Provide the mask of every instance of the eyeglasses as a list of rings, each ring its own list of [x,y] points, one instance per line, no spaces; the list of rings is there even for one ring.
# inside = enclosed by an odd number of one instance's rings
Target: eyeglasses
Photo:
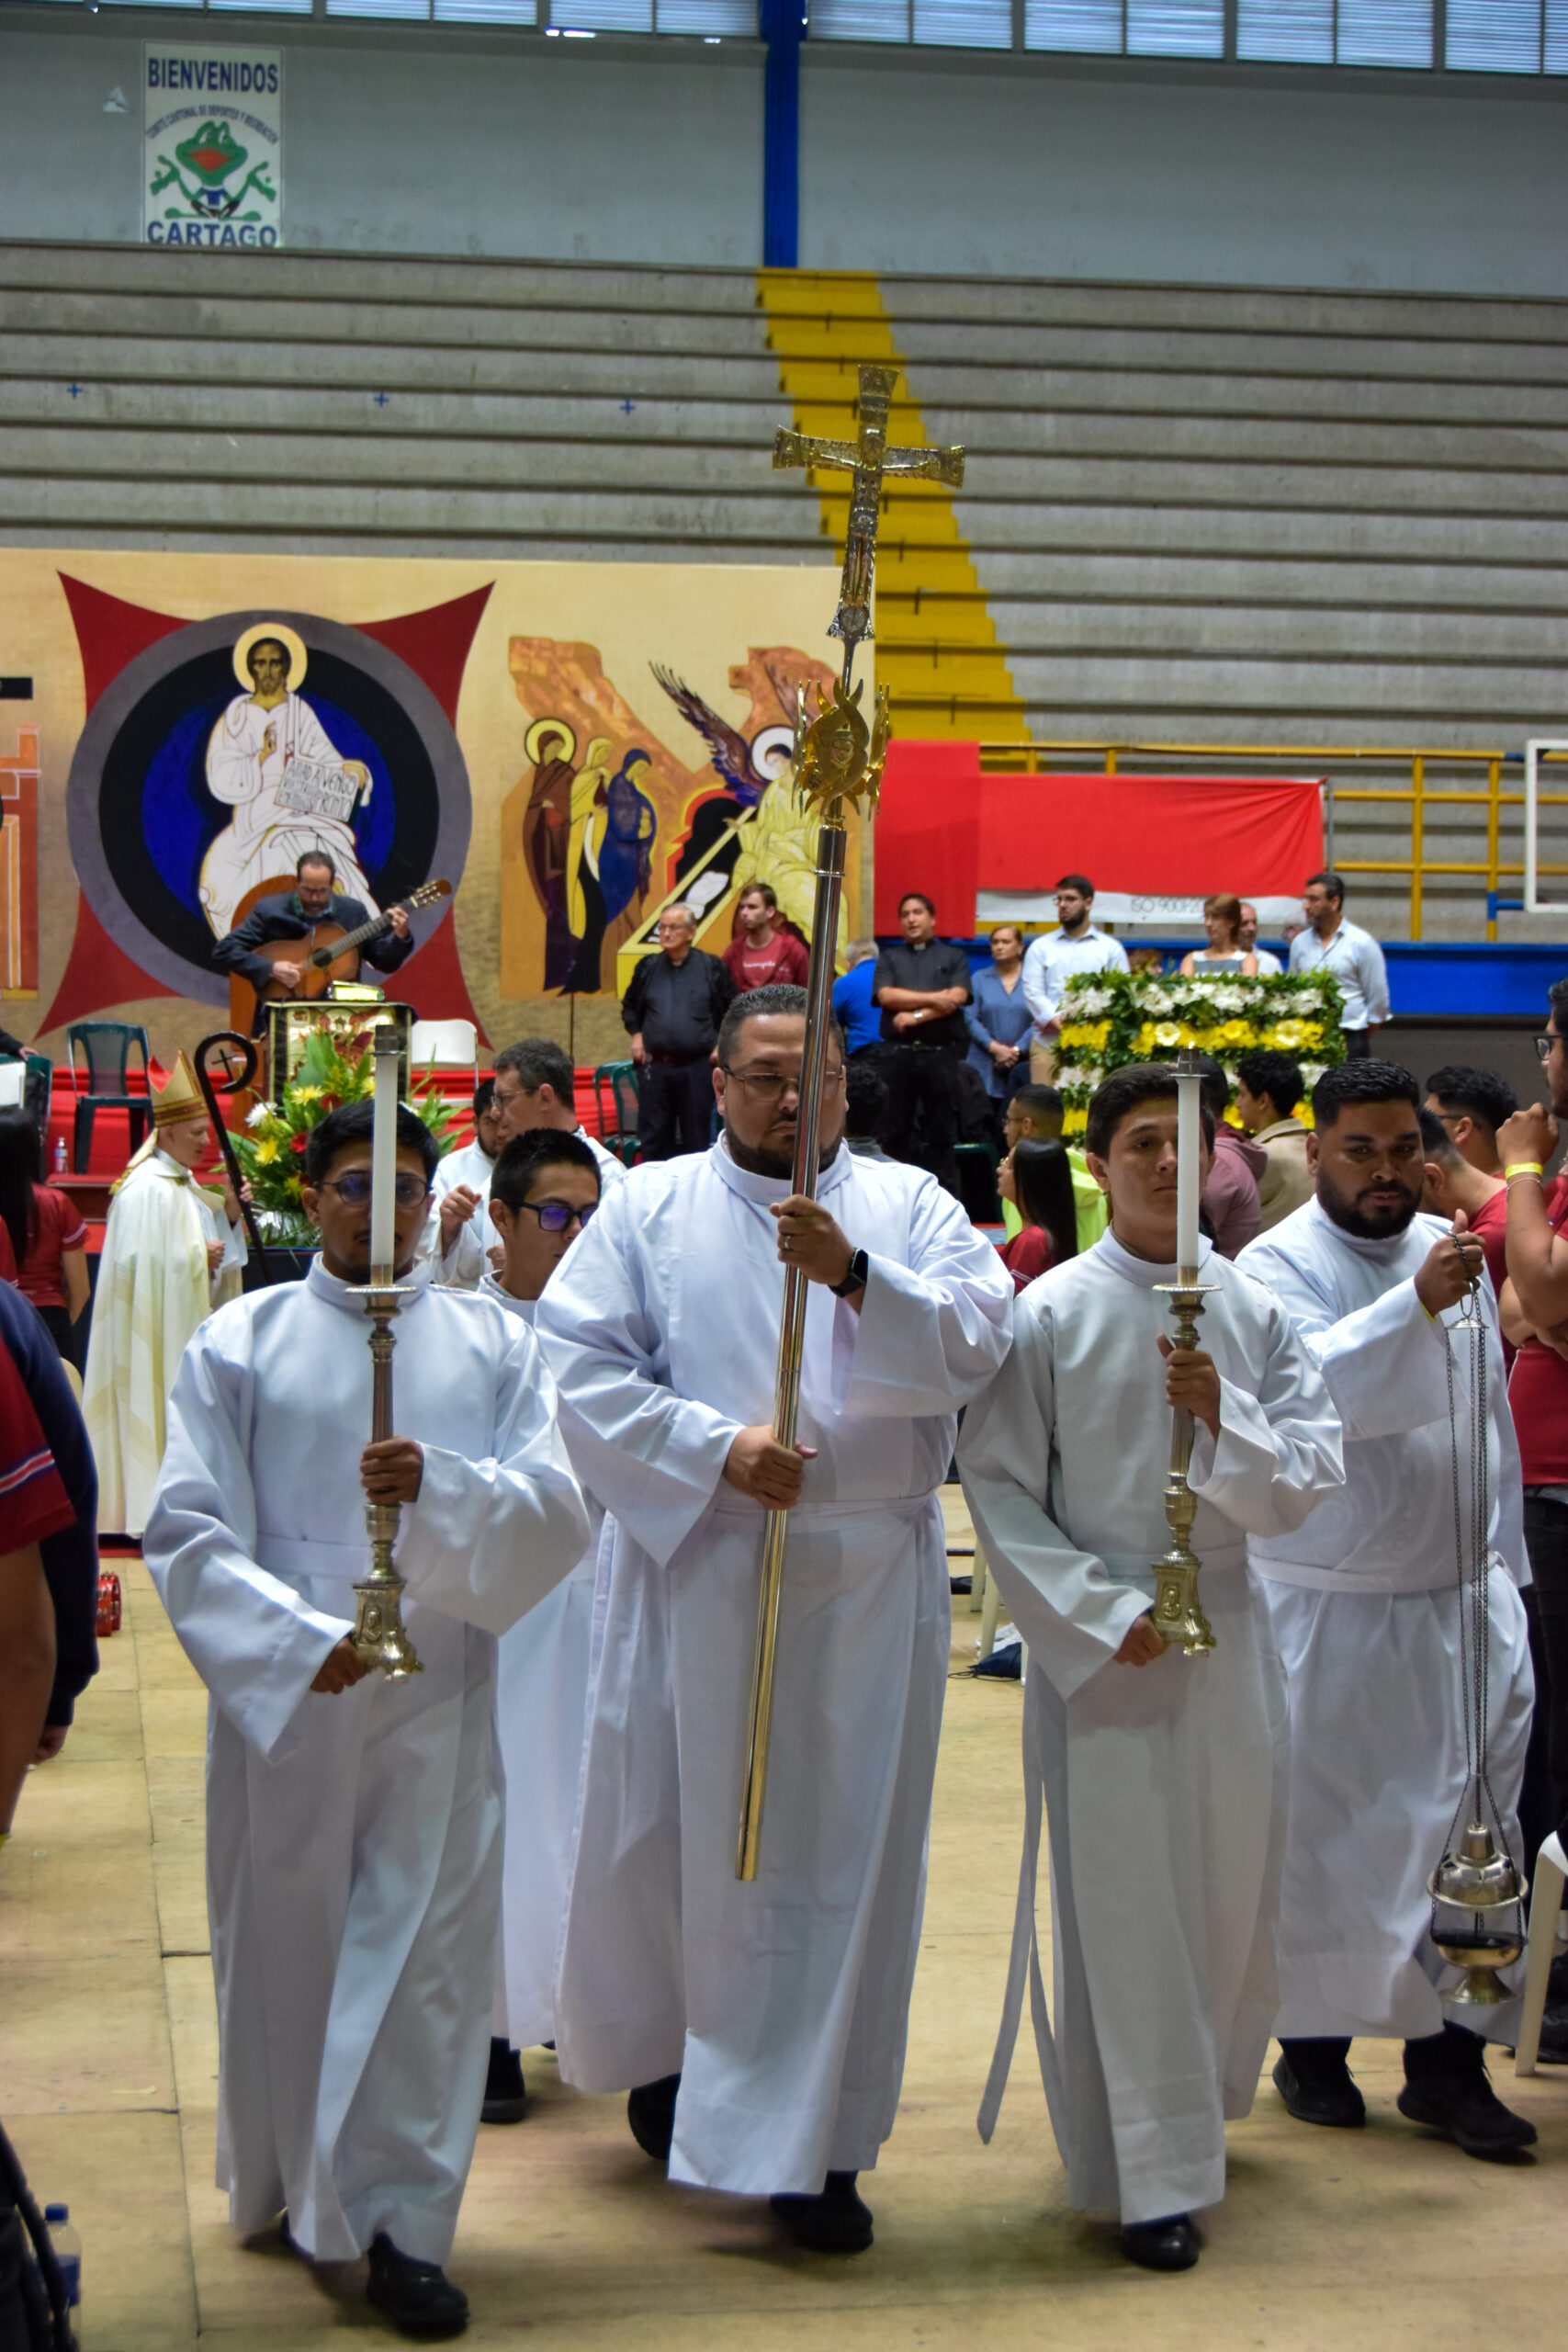
[[[1543,1064],[1550,1062],[1553,1049],[1565,1041],[1559,1035],[1541,1035],[1535,1037],[1534,1043],[1539,1060]]]
[[[596,1204],[592,1204],[580,1207],[563,1202],[552,1200],[538,1204],[524,1201],[518,1205],[527,1209],[536,1216],[542,1230],[552,1234],[563,1232],[575,1221],[584,1227],[595,1213]]]
[[[786,1091],[800,1092],[803,1081],[800,1074],[784,1075],[774,1072],[733,1070],[726,1064],[726,1077],[750,1091],[753,1099],[761,1102],[778,1102]],[[845,1075],[842,1065],[824,1069],[824,1086],[830,1087],[838,1084]]]
[[[372,1179],[367,1173],[355,1170],[337,1180],[323,1180],[318,1189],[336,1190],[346,1207],[358,1207],[369,1202],[372,1195]],[[409,1173],[400,1173],[395,1180],[394,1195],[399,1207],[410,1208],[417,1205],[428,1197],[431,1188],[428,1182]]]

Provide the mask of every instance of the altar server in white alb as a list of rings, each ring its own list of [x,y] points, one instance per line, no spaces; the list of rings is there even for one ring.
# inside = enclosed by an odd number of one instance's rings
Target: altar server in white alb
[[[1456,1331],[1456,1307],[1478,1272],[1485,1329],[1488,1410],[1483,1443],[1490,1498],[1490,1782],[1513,1853],[1520,1859],[1517,1810],[1534,1696],[1525,1612],[1517,1584],[1528,1579],[1519,1458],[1506,1392],[1495,1301],[1478,1240],[1419,1212],[1424,1164],[1416,1082],[1394,1064],[1361,1058],[1325,1072],[1314,1091],[1315,1198],[1244,1250],[1238,1262],[1277,1294],[1317,1359],[1346,1430],[1347,1487],[1291,1535],[1253,1544],[1290,1685],[1292,1731],[1290,1818],[1281,1918],[1279,2090],[1292,2116],[1319,2125],[1360,2126],[1366,2109],[1347,2064],[1353,2037],[1403,2038],[1405,2081],[1398,2109],[1481,2158],[1506,2154],[1536,2140],[1535,2127],[1498,2101],[1487,2080],[1483,2038],[1513,2041],[1518,2001],[1483,2009],[1450,2001],[1457,1979],[1432,1944],[1427,1880],[1443,1853],[1467,1781],[1454,1482],[1468,1525],[1475,1433],[1469,1404],[1469,1338]]]
[[[1115,1071],[1092,1099],[1086,1137],[1089,1166],[1111,1200],[1111,1227],[1091,1250],[1033,1282],[1016,1303],[1014,1351],[964,1422],[960,1473],[987,1559],[1030,1651],[1023,1733],[1027,1832],[1004,2021],[980,2122],[988,2139],[1012,2054],[1027,1972],[1046,2100],[1075,2207],[1116,2210],[1123,2254],[1153,2270],[1185,2270],[1199,2258],[1193,2212],[1219,2202],[1225,2188],[1224,2123],[1249,2111],[1276,2006],[1274,1938],[1284,1815],[1287,1702],[1263,1599],[1247,1569],[1246,1538],[1295,1527],[1342,1481],[1340,1430],[1319,1374],[1277,1302],[1201,1240],[1200,1278],[1210,1289],[1197,1352],[1171,1355],[1166,1284],[1176,1281],[1178,1115],[1174,1073],[1156,1064]],[[1196,1425],[1190,1482],[1199,1502],[1191,1540],[1217,1647],[1199,1661],[1166,1650],[1151,1622],[1155,1562],[1171,1541],[1162,1508],[1175,1404],[1191,1408]],[[1034,1897],[1043,1791],[1050,1825],[1055,2027],[1039,1973]]]
[[[545,1038],[526,1038],[502,1049],[495,1057],[491,1114],[497,1150],[508,1140],[541,1130],[574,1135],[596,1160],[602,1185],[620,1182],[626,1171],[620,1160],[581,1125],[575,1106],[575,1072],[569,1054],[557,1042]],[[439,1218],[432,1220],[432,1237],[440,1259],[438,1282],[469,1289],[479,1283],[493,1239],[483,1204],[489,1191],[489,1170],[481,1173],[469,1157],[452,1155],[465,1163],[446,1175],[446,1162],[437,1179]]]
[[[501,1970],[483,2112],[487,2123],[519,2122],[526,2111],[520,2051],[556,2040],[555,1980],[564,1919],[582,1764],[598,1543],[604,1515],[586,1494],[590,1542],[573,1572],[502,1635],[497,1713],[507,1791]],[[479,1290],[509,1314],[532,1325],[538,1299],[570,1246],[596,1212],[600,1197],[599,1165],[586,1140],[542,1127],[505,1144],[491,1179],[489,1221],[505,1255],[500,1276],[485,1271]]]
[[[632,2086],[632,2130],[679,2181],[773,2199],[803,2245],[847,2254],[871,2244],[872,2218],[855,2186],[894,2124],[921,1907],[924,1850],[950,1640],[948,1578],[937,1489],[950,1461],[956,1409],[992,1374],[1009,1346],[1011,1280],[955,1202],[921,1171],[847,1152],[842,1040],[829,1039],[818,1200],[791,1195],[806,995],[775,984],[737,999],[720,1028],[716,1089],[726,1132],[708,1152],[636,1168],[613,1190],[539,1302],[537,1324],[560,1389],[562,1425],[579,1476],[615,1521],[600,1562],[605,1617],[593,1685],[580,1837],[559,1977],[558,2041],[566,2078],[592,2090]],[[765,1509],[790,1507],[766,1808],[756,1883],[738,1882],[736,1858]],[[784,1261],[809,1278],[798,1446],[783,1449],[771,1431]]]
[[[99,1476],[99,1526],[140,1537],[150,1508],[165,1442],[167,1398],[187,1340],[214,1306],[238,1296],[246,1251],[239,1204],[228,1187],[211,1190],[197,1183],[193,1171],[211,1156],[211,1121],[190,1064],[181,1051],[163,1090],[152,1090],[152,1133],[130,1160],[114,1189],[98,1274],[84,1390],[84,1409]]]
[[[219,2174],[236,2227],[253,2233],[284,2217],[291,2241],[309,2258],[343,2261],[369,2249],[369,2299],[408,2334],[457,2333],[468,2303],[443,2273],[479,2124],[494,1984],[502,1856],[502,1785],[495,1727],[497,1637],[573,1568],[588,1537],[581,1499],[554,1428],[554,1392],[530,1329],[485,1299],[437,1291],[413,1264],[436,1153],[412,1112],[398,1112],[395,1266],[413,1289],[395,1324],[395,1437],[370,1446],[372,1370],[363,1304],[350,1286],[367,1280],[371,1206],[371,1106],[339,1108],[311,1134],[304,1202],[323,1239],[304,1283],[265,1289],[211,1317],[187,1352],[171,1399],[169,1445],[143,1548],[178,1636],[210,1691],[208,1769],[209,1903],[220,2032]],[[424,1671],[400,1684],[367,1670],[351,1642],[355,1579],[367,1569],[365,1500],[402,1505],[396,1564],[407,1583],[404,1619]]]

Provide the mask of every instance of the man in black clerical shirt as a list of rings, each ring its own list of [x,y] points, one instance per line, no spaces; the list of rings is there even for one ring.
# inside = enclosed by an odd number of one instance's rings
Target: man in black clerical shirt
[[[904,938],[881,949],[873,981],[873,1000],[880,1008],[884,1056],[881,1071],[887,1088],[888,1108],[883,1140],[891,1158],[926,1167],[952,1193],[960,1192],[954,1147],[959,1129],[959,1066],[969,1045],[962,1009],[971,997],[969,962],[962,948],[935,939],[935,909],[926,894],[909,891],[900,901],[899,920]],[[923,1130],[918,1145],[914,1134],[917,1112]]]
[[[245,920],[215,944],[212,959],[219,968],[238,974],[258,992],[253,1032],[259,1035],[266,1023],[262,991],[275,979],[293,988],[300,977],[303,963],[273,962],[254,952],[264,943],[297,938],[303,943],[313,927],[327,921],[351,932],[374,919],[365,902],[334,891],[335,867],[325,851],[308,852],[298,861],[295,890],[259,899]],[[390,931],[363,946],[360,958],[385,975],[396,971],[413,951],[409,917],[400,907],[389,911]]]
[[[658,927],[661,951],[638,961],[622,1004],[622,1015],[639,1071],[639,1139],[643,1159],[660,1160],[708,1148],[714,1106],[711,1067],[720,1023],[738,989],[723,960],[694,946],[695,921],[689,907],[674,904],[664,910]]]

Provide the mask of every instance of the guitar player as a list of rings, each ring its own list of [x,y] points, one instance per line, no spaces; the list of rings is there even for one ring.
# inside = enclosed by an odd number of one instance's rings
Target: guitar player
[[[244,920],[214,945],[214,965],[248,981],[258,993],[252,1034],[261,1034],[265,1023],[265,989],[276,980],[290,988],[297,986],[304,964],[269,958],[256,952],[265,944],[299,938],[303,947],[315,925],[331,922],[347,933],[370,922],[371,913],[362,900],[335,892],[335,865],[323,850],[302,854],[297,865],[295,889],[259,899]],[[396,971],[414,950],[408,913],[399,906],[389,912],[389,932],[366,944],[362,958],[385,975]]]

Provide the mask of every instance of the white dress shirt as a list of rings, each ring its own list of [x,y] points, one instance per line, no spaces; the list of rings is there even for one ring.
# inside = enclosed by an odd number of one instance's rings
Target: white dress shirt
[[[1107,970],[1125,974],[1129,969],[1127,955],[1119,942],[1089,924],[1079,933],[1074,936],[1060,929],[1032,941],[1022,961],[1021,986],[1037,1031],[1042,1034],[1060,1020],[1063,990],[1067,979],[1076,975]]]
[[[1325,967],[1339,985],[1344,999],[1343,1029],[1355,1032],[1384,1023],[1390,1019],[1390,1000],[1384,958],[1380,944],[1367,931],[1343,918],[1325,944],[1311,925],[1292,942],[1289,968],[1293,974]]]

